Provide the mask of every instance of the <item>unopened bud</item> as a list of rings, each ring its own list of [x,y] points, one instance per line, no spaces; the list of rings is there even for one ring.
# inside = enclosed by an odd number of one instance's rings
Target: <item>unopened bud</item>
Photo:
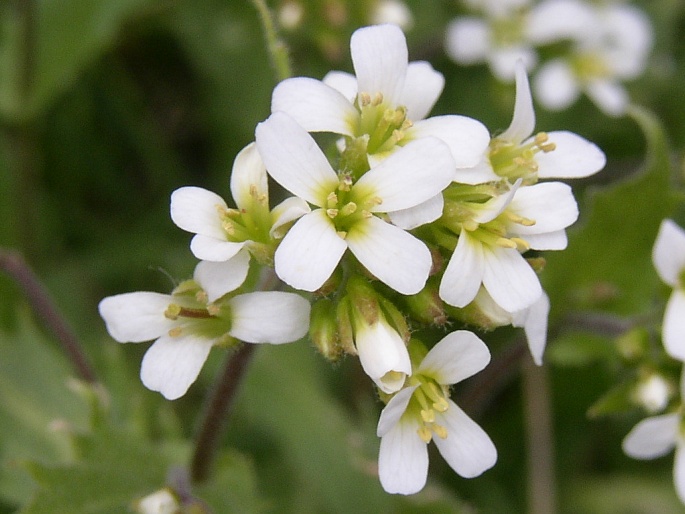
[[[311,313],[309,335],[311,340],[315,346],[324,357],[331,361],[335,361],[340,357],[341,349],[338,336],[336,311],[334,303],[328,299],[321,299],[313,302]]]

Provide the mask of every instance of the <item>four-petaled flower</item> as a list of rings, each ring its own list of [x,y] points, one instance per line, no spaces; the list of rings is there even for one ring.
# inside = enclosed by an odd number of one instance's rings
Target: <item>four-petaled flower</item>
[[[231,296],[227,294],[238,288],[246,278],[249,264],[249,255],[243,250],[227,262],[202,261],[196,266],[193,279],[182,283],[169,295],[152,292],[133,292],[107,297],[100,302],[99,311],[111,336],[119,342],[140,342],[157,339],[144,356],[141,368],[141,379],[144,385],[171,400],[181,397],[196,379],[212,347],[234,339],[250,343],[264,343],[279,344],[295,341],[306,335],[309,325],[310,304],[297,294],[281,292],[254,292]]]
[[[424,243],[407,232],[383,220],[377,215],[411,208],[439,194],[453,180],[454,162],[447,146],[436,138],[428,137],[415,141],[397,151],[357,179],[344,171],[336,173],[310,134],[286,113],[276,112],[256,128],[256,142],[270,175],[285,188],[318,208],[300,218],[284,237],[275,254],[275,269],[281,279],[297,289],[312,291],[319,289],[331,275],[348,248],[365,268],[381,281],[402,294],[414,294],[423,289],[432,265],[431,255]]]
[[[428,454],[427,445],[432,439],[445,460],[460,475],[467,478],[478,476],[495,464],[498,452],[488,435],[449,398],[449,386],[471,376],[484,368],[490,360],[490,354],[485,344],[473,333],[466,331],[457,331],[449,334],[430,350],[408,379],[405,388],[393,396],[381,413],[376,433],[381,439],[379,458],[379,476],[383,488],[389,493],[412,494],[422,489],[426,482],[428,465]]]
[[[244,148],[236,157],[231,175],[230,189],[238,209],[230,209],[222,198],[216,194],[203,188],[189,186],[180,188],[172,193],[170,211],[173,222],[182,229],[196,234],[191,241],[191,250],[198,259],[210,261],[225,261],[236,255],[242,248],[246,247],[263,262],[268,262],[272,257],[269,247],[273,240],[282,237],[281,231],[284,226],[310,211],[305,201],[295,197],[288,198],[270,211],[266,169],[253,142]]]
[[[304,77],[291,78],[282,82],[275,88],[272,99],[272,112],[283,111],[293,117],[302,127],[311,132],[329,132],[345,136],[350,147],[355,139],[361,140],[372,165],[402,146],[414,140],[429,136],[437,137],[448,145],[453,155],[456,168],[469,167],[477,164],[481,151],[488,145],[488,131],[480,122],[464,116],[448,115],[425,119],[440,95],[444,85],[444,77],[426,62],[421,61],[409,63],[405,37],[399,27],[387,24],[367,27],[356,30],[352,36],[350,46],[356,77],[345,72],[331,72],[321,81]]]

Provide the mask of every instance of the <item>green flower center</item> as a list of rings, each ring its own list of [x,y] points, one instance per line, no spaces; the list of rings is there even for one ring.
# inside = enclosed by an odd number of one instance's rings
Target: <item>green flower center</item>
[[[537,180],[538,165],[535,158],[538,152],[548,153],[556,149],[556,145],[549,141],[549,136],[544,132],[540,132],[528,143],[524,145],[513,143],[496,137],[491,141],[489,155],[490,164],[496,174],[512,181],[522,178],[525,185],[534,184]]]
[[[588,52],[575,55],[570,64],[576,77],[582,82],[587,82],[594,79],[607,77],[611,76],[611,71],[602,57],[596,54]]]
[[[360,119],[357,136],[368,136],[367,149],[367,154],[374,154],[389,151],[406,137],[404,131],[412,126],[412,122],[407,117],[407,111],[405,106],[391,107],[386,104],[381,93],[371,94],[362,92],[358,95],[357,104],[360,114]]]
[[[449,390],[447,386],[439,384],[432,378],[420,374],[412,376],[409,380],[409,385],[418,385],[411,398],[408,406],[407,411],[421,420],[421,425],[417,432],[420,438],[426,443],[430,442],[434,434],[443,439],[448,436],[447,428],[441,425],[436,422],[436,413],[443,414],[449,409]]]
[[[326,199],[325,211],[328,216],[333,222],[339,235],[344,239],[351,227],[360,221],[371,217],[373,208],[382,203],[382,199],[368,191],[367,194],[357,188],[352,187],[353,180],[349,174],[341,173],[339,184],[335,191],[331,192]]]
[[[523,14],[513,14],[510,16],[504,16],[491,20],[491,32],[494,46],[499,48],[517,45],[524,40],[524,34],[525,20]]]

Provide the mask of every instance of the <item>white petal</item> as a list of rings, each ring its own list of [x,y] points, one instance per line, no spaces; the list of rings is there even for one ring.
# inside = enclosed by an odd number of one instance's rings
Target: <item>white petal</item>
[[[624,439],[622,445],[624,452],[631,457],[638,459],[653,459],[664,455],[671,451],[674,447],[676,442],[680,420],[680,414],[673,413],[647,418],[641,421],[630,431]]]
[[[490,142],[490,136],[488,130],[481,122],[464,116],[454,115],[446,115],[434,117],[416,122],[412,127],[406,130],[406,139],[418,139],[423,137],[434,136],[446,143],[450,149],[456,168],[469,168],[478,164],[481,160],[487,149]]]
[[[547,153],[538,153],[535,158],[538,165],[538,178],[580,178],[593,175],[604,167],[606,163],[606,158],[602,150],[593,143],[573,133],[565,131],[555,131],[548,133],[550,142],[556,145],[555,150]]]
[[[516,79],[516,97],[513,117],[510,125],[505,132],[497,138],[518,144],[531,135],[535,127],[535,115],[530,87],[525,66],[522,61],[516,63],[515,73]]]
[[[358,83],[359,92],[366,92],[372,96],[376,93],[382,93],[385,101],[390,105],[397,105],[401,102],[408,62],[408,54],[405,37],[401,30],[395,25],[386,24],[367,27],[356,30],[351,37],[350,45],[352,59]]]
[[[354,185],[352,191],[358,196],[380,197],[383,202],[371,208],[373,212],[390,212],[413,207],[434,197],[451,183],[454,175],[454,162],[448,147],[437,138],[428,137],[414,141],[394,152],[385,160],[362,176]]]
[[[407,109],[407,116],[410,120],[415,121],[424,119],[431,110],[438,99],[444,87],[445,80],[443,75],[432,67],[428,62],[418,61],[409,63],[406,72],[404,87],[400,101]]]
[[[245,245],[245,242],[232,242],[215,238],[201,234],[197,234],[192,238],[190,246],[191,251],[196,258],[208,261],[220,262],[228,260],[235,256]]]
[[[496,182],[501,180],[501,177],[495,173],[485,152],[484,152],[479,161],[475,166],[469,168],[457,169],[455,175],[454,181],[457,182],[471,185],[475,185],[490,182]]]
[[[457,307],[464,307],[474,299],[480,287],[485,271],[485,265],[482,244],[466,231],[462,231],[454,252],[445,270],[439,289],[439,297],[450,305]]]
[[[531,249],[542,250],[562,250],[566,248],[568,244],[568,239],[565,230],[561,230],[542,234],[529,234],[525,236],[525,240],[529,245]]]
[[[672,287],[677,287],[680,281],[680,276],[685,270],[685,231],[670,219],[664,219],[661,224],[659,230],[652,252],[652,260],[656,270],[660,277],[664,282]]]
[[[200,234],[224,241],[226,238],[217,209],[227,209],[227,204],[220,196],[203,188],[189,186],[177,189],[172,194],[170,212],[172,220],[179,228],[192,233]]]
[[[542,365],[542,358],[546,346],[547,338],[548,317],[550,308],[550,301],[544,290],[539,300],[534,303],[528,308],[513,314],[512,325],[516,327],[523,327],[525,332],[529,349],[532,357],[534,361],[538,366]]]
[[[541,297],[542,291],[538,277],[530,266],[517,250],[495,246],[489,246],[483,250],[485,262],[485,271],[483,277],[483,283],[491,296],[501,307],[510,312],[516,312],[530,306]]]
[[[506,210],[514,198],[522,183],[522,179],[518,179],[515,184],[511,185],[508,191],[504,193],[494,197],[487,201],[481,204],[475,203],[470,203],[470,208],[473,213],[473,220],[480,224],[488,223],[493,220]]]
[[[681,502],[685,504],[685,459],[684,442],[680,439],[676,447],[674,462],[674,469],[673,473],[676,492]]]
[[[246,278],[248,273],[250,256],[248,251],[243,250],[227,261],[221,262],[202,261],[198,263],[194,271],[194,279],[202,288],[207,293],[209,302],[212,302],[229,292],[233,291],[242,285]]]
[[[271,214],[272,222],[272,226],[270,230],[270,236],[276,238],[281,238],[282,235],[279,230],[282,226],[298,219],[312,210],[305,201],[297,197],[291,197],[286,199],[272,209]]]
[[[364,325],[358,328],[355,333],[355,344],[363,370],[376,384],[382,391],[389,394],[397,392],[403,386],[405,377],[411,373],[411,364],[407,348],[400,335],[383,320],[371,325]]]
[[[196,380],[213,344],[213,340],[201,338],[191,335],[183,336],[176,337],[162,336],[149,348],[143,359],[141,367],[141,380],[148,389],[160,392],[166,399],[173,400],[184,395],[192,383]]]
[[[322,82],[338,91],[352,104],[354,102],[358,92],[356,77],[350,73],[338,71],[331,71],[326,74],[323,79]]]
[[[461,64],[470,64],[483,62],[490,51],[491,47],[490,36],[491,38],[491,32],[489,28],[481,19],[473,17],[461,17],[450,23],[447,27],[445,48],[447,55],[455,61]]]
[[[493,466],[497,460],[497,450],[488,435],[452,401],[448,399],[450,408],[444,413],[436,413],[436,423],[445,425],[448,433],[446,440],[437,437],[432,438],[446,462],[462,477],[471,478],[478,476]]]
[[[583,36],[596,25],[595,19],[596,15],[590,5],[576,0],[554,0],[541,2],[532,9],[527,20],[527,36],[538,45],[543,45],[560,41],[564,39],[575,39]]]
[[[573,72],[566,62],[557,59],[548,62],[541,67],[534,78],[533,86],[536,99],[545,107],[550,110],[562,110],[568,107],[578,99],[580,93],[579,86]]]
[[[432,348],[424,358],[415,374],[422,374],[435,379],[439,384],[448,385],[454,384],[477,373],[486,367],[490,360],[490,353],[485,343],[473,333],[465,330],[460,330],[451,333],[446,336]]]
[[[117,342],[140,342],[154,339],[162,335],[175,326],[175,322],[165,317],[164,313],[173,299],[170,295],[166,295],[153,292],[133,292],[106,297],[100,302],[98,307],[100,315],[104,320],[109,333]]]
[[[335,190],[339,182],[337,176],[325,156],[309,133],[292,118],[283,112],[275,112],[265,121],[258,124],[256,131],[256,143],[269,174],[280,184],[292,193],[316,205],[323,205],[329,193]]]
[[[397,424],[406,410],[413,393],[418,387],[418,385],[403,388],[393,396],[382,410],[377,427],[377,436],[382,437],[392,428]]]
[[[547,233],[565,229],[576,221],[578,217],[578,208],[571,187],[561,182],[545,182],[519,188],[508,207],[511,212],[536,222],[531,226],[525,226],[511,222],[508,227],[509,232],[522,235]]]
[[[229,332],[231,336],[248,343],[263,343],[280,344],[295,341],[305,336],[309,328],[310,303],[298,294],[274,291],[259,291],[236,296],[229,301],[231,311],[232,325]]]
[[[381,438],[379,457],[379,476],[382,487],[387,493],[409,495],[420,491],[426,483],[428,468],[428,455],[427,446],[418,435],[419,423],[411,416],[397,424]]]
[[[607,80],[594,80],[585,85],[585,91],[588,96],[593,102],[597,106],[606,114],[610,116],[620,116],[625,114],[630,100],[627,91],[619,82]]]
[[[442,215],[444,204],[444,200],[442,194],[438,194],[432,198],[418,205],[408,209],[399,210],[389,213],[389,217],[393,224],[405,230],[410,230],[417,227],[436,220]]]
[[[266,169],[254,143],[250,143],[238,153],[235,159],[231,174],[230,187],[233,199],[238,207],[246,209],[250,207],[253,201],[253,197],[251,193],[252,186],[256,188],[256,192],[261,196],[265,195],[268,200],[268,187]]]
[[[416,294],[424,287],[432,265],[432,260],[430,252],[423,242],[401,229],[372,216],[362,222],[356,223],[349,232],[346,240],[350,249],[364,267],[385,284],[404,295]]]
[[[672,293],[667,303],[663,320],[662,335],[664,346],[669,355],[681,361],[685,361],[685,292],[679,289],[675,289]]]
[[[347,247],[346,242],[337,233],[333,224],[324,211],[320,209],[308,214],[299,219],[284,238],[275,253],[275,268],[278,275],[283,281],[295,288],[308,291],[314,291],[321,287],[330,276],[340,260]]]
[[[317,80],[304,77],[298,77],[285,80],[278,84],[274,90],[272,98],[272,112],[284,111],[306,130],[314,132],[323,131],[346,135],[352,135],[358,119],[359,115],[350,100],[340,92],[332,87]]]

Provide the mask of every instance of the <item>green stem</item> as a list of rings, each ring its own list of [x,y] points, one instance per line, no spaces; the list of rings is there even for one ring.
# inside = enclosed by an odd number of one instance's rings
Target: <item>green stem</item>
[[[267,49],[278,81],[284,80],[292,76],[292,72],[289,54],[287,46],[280,37],[272,14],[267,5],[265,0],[251,0],[258,11],[262,25],[267,44]]]

